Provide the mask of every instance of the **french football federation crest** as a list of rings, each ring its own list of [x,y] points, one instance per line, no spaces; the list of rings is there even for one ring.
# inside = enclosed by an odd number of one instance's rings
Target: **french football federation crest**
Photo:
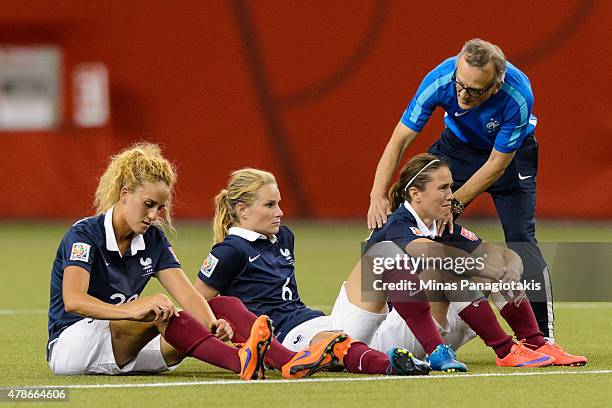
[[[139,261],[140,261],[140,263],[143,267],[143,271],[146,273],[150,273],[153,271],[152,260],[152,259],[148,257],[149,258],[144,259],[141,257]]]
[[[489,133],[494,132],[500,126],[500,122],[496,120],[493,118],[491,118],[489,122],[488,122],[486,126]]]

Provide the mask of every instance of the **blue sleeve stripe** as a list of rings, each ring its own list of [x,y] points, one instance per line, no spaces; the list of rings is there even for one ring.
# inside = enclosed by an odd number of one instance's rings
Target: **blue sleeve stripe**
[[[425,102],[441,87],[451,82],[451,79],[453,75],[453,71],[439,78],[434,81],[420,94],[416,100],[415,106],[409,118],[410,122],[417,123],[418,119],[422,112],[422,107]]]
[[[513,87],[506,82],[502,87],[502,88],[508,95],[512,97],[519,107],[520,113],[520,125],[516,127],[513,131],[509,140],[507,144],[508,147],[513,146],[517,142],[521,135],[522,130],[527,123],[528,119],[528,107],[526,99]]]
[[[517,126],[513,131],[509,140],[507,144],[507,147],[512,147],[516,144],[520,137],[524,126]]]

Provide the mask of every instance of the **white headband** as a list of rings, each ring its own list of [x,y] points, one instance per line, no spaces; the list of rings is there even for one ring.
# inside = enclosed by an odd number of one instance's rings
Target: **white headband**
[[[438,159],[434,159],[428,163],[413,177],[412,177],[406,185],[404,189],[404,192],[406,192],[408,188],[411,184],[427,167],[436,162],[441,161]]]

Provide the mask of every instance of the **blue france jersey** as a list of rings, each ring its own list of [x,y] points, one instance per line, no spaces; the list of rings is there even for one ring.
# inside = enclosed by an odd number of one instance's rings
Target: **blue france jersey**
[[[489,150],[493,147],[499,152],[506,153],[515,151],[520,147],[526,136],[533,132],[538,120],[532,113],[534,99],[529,79],[517,68],[507,61],[505,81],[501,89],[482,104],[470,110],[462,110],[458,104],[456,91],[452,78],[455,68],[457,57],[453,57],[446,60],[425,76],[414,97],[400,119],[403,124],[416,132],[421,132],[437,105],[446,111],[444,119],[445,126],[463,142],[477,148]]]
[[[137,299],[151,277],[159,271],[171,268],[181,268],[170,245],[162,231],[155,227],[149,227],[144,234],[135,236],[129,248],[123,258],[119,253],[112,225],[112,208],[107,214],[86,218],[74,224],[65,235],[58,248],[51,272],[50,301],[48,319],[49,342],[60,335],[62,330],[84,317],[64,311],[62,288],[64,269],[69,266],[79,266],[90,273],[88,294],[106,303],[120,304]]]
[[[287,227],[281,226],[276,238],[271,240],[255,232],[232,226],[224,241],[215,245],[204,262],[198,274],[198,278],[207,285],[219,291],[221,295],[238,297],[249,310],[258,315],[267,314],[273,321],[276,337],[282,342],[286,334],[295,327],[304,322],[323,315],[323,312],[309,309],[300,299],[294,269],[294,235]]]
[[[483,241],[472,232],[458,224],[454,223],[453,234],[450,234],[447,228],[439,238],[435,229],[431,231],[423,224],[409,204],[405,202],[396,209],[389,217],[386,223],[380,228],[374,230],[366,242],[365,249],[367,251],[372,246],[380,242],[387,241],[392,241],[404,251],[409,243],[420,238],[425,238],[437,242],[456,247],[470,253],[474,251]]]

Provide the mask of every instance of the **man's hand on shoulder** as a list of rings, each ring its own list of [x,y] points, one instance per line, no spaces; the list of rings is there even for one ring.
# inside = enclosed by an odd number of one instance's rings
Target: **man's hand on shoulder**
[[[368,211],[367,220],[369,230],[382,227],[387,220],[389,214],[391,213],[389,200],[385,197],[379,197],[377,198],[371,198],[370,205]]]

